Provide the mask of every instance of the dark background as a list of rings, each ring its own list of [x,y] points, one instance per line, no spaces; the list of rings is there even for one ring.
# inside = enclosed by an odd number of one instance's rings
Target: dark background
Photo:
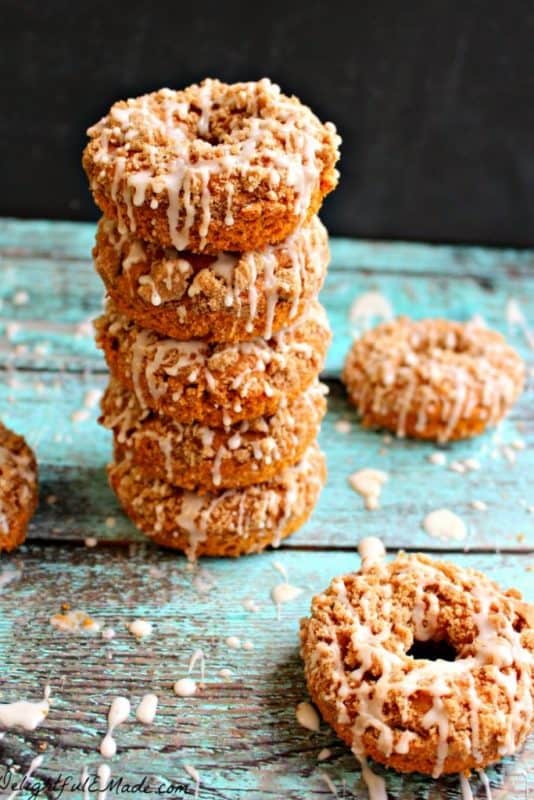
[[[480,2],[380,0],[342,5],[334,2],[188,2],[42,0],[38,2],[0,1],[0,83],[1,87],[0,158],[3,189],[0,194],[0,215],[96,220],[96,214],[79,164],[87,126],[104,114],[112,101],[166,85],[176,89],[209,75],[232,81],[269,76],[313,107],[322,118],[335,121],[344,139],[340,188],[327,202],[322,216],[332,233],[366,237],[526,245],[534,243],[534,2]]]

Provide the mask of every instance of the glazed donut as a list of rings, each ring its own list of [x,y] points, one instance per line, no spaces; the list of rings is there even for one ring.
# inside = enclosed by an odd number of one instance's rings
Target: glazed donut
[[[534,607],[523,602],[517,590],[502,591],[482,573],[420,555],[401,554],[389,564],[384,563],[380,540],[370,539],[361,542],[362,570],[334,579],[328,590],[312,599],[311,618],[301,621],[301,649],[309,692],[324,718],[362,761],[368,756],[399,771],[425,773],[436,777],[444,773],[465,773],[483,767],[517,751],[533,727],[533,699]]]
[[[502,419],[522,391],[525,371],[521,358],[506,342],[500,334],[473,322],[463,323],[437,319],[415,321],[402,317],[395,321],[381,324],[355,341],[347,357],[342,376],[351,401],[357,407],[364,426],[388,429],[400,437],[407,436],[441,442],[475,436]]]
[[[245,419],[251,419],[275,413],[285,395],[291,401],[309,387],[321,370],[330,336],[326,314],[318,302],[313,301],[303,316],[268,340],[260,339],[232,344],[211,344],[200,340],[182,341],[166,339],[151,331],[140,328],[119,314],[110,303],[107,312],[95,322],[97,343],[104,351],[111,374],[124,386],[133,392],[141,405],[184,423],[198,422],[215,427],[228,426]]]
[[[96,246],[93,252],[96,268],[118,310],[141,326],[176,339],[202,338],[211,341],[242,341],[259,336],[268,338],[301,315],[310,299],[318,294],[325,277],[329,256],[327,231],[316,216],[308,224],[298,229],[280,244],[241,254],[222,253],[215,257],[178,251],[135,239],[126,234],[120,234],[114,221],[102,218],[97,229]]]
[[[95,201],[106,216],[118,220],[121,228],[145,240],[196,252],[251,251],[285,238],[299,225],[318,212],[324,196],[334,189],[339,178],[335,166],[340,140],[332,123],[323,124],[296,97],[286,97],[269,79],[229,85],[209,78],[180,92],[167,89],[113,104],[108,114],[88,130],[89,141],[82,159]]]
[[[36,509],[38,501],[37,466],[34,454],[23,438],[16,434],[0,423],[0,552],[13,550],[23,542],[26,536],[28,523]]]
[[[196,494],[147,477],[141,468],[134,466],[128,458],[123,458],[108,468],[110,482],[125,512],[139,529],[159,544],[184,551],[190,560],[202,555],[215,556],[237,556],[262,550],[269,545],[277,547],[281,541],[302,526],[311,513],[326,478],[325,458],[314,443],[307,451],[299,463],[282,471],[272,481],[238,489],[232,489],[216,494]]]
[[[292,401],[283,401],[273,416],[243,421],[228,428],[211,428],[198,423],[182,424],[142,408],[133,394],[112,379],[102,399],[103,414],[99,421],[107,428],[113,431],[117,451],[126,451],[130,454],[132,463],[140,467],[146,476],[163,480],[184,489],[215,492],[223,488],[236,488],[273,479],[281,470],[298,462],[317,435],[321,421],[326,411],[326,387],[318,382]]]

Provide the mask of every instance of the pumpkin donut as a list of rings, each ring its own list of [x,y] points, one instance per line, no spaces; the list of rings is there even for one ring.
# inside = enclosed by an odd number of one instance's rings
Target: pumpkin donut
[[[503,591],[482,573],[420,555],[399,554],[390,564],[384,563],[381,542],[373,538],[361,541],[362,570],[334,579],[327,590],[313,599],[310,618],[301,621],[301,649],[309,691],[321,714],[364,764],[366,756],[402,772],[416,771],[437,777],[444,773],[467,773],[474,768],[482,768],[518,751],[533,726],[534,606],[525,604],[516,590]]]
[[[308,388],[321,370],[330,338],[330,333],[324,309],[314,300],[303,316],[276,334],[268,341],[258,338],[248,342],[229,344],[206,343],[200,340],[183,341],[163,338],[154,332],[140,328],[118,313],[110,302],[106,313],[95,322],[97,344],[103,349],[112,376],[134,393],[140,404],[183,423],[197,422],[216,427],[229,426],[239,421],[274,414],[285,396],[290,401]]]
[[[133,394],[112,379],[102,399],[103,414],[99,422],[113,431],[116,447],[131,454],[131,462],[142,468],[145,475],[160,479],[185,489],[201,491],[216,491],[222,488],[234,488],[271,480],[283,469],[296,463],[318,434],[320,423],[326,411],[326,387],[318,382],[292,401],[283,400],[274,416],[242,421],[228,428],[211,428],[198,423],[183,424],[142,408]]]
[[[280,244],[244,253],[221,253],[216,257],[183,252],[138,240],[126,234],[120,234],[114,221],[102,218],[97,229],[96,246],[93,251],[96,268],[104,282],[108,293],[120,312],[140,325],[176,339],[202,338],[211,341],[242,341],[259,336],[268,338],[302,314],[307,303],[319,292],[325,277],[329,256],[327,231],[317,217],[313,217],[310,223],[298,229]]]
[[[324,196],[334,189],[339,178],[335,167],[340,140],[332,123],[322,124],[313,113],[296,98],[283,95],[279,87],[268,80],[228,85],[217,80],[209,79],[180,91],[164,89],[133,99],[116,102],[106,116],[88,130],[89,142],[83,154],[83,163],[95,201],[106,216],[117,220],[121,228],[142,239],[193,252],[251,251],[282,240],[319,210]]]
[[[326,478],[325,459],[316,444],[312,444],[298,464],[283,470],[271,481],[237,489],[231,489],[214,494],[208,493],[200,494],[181,489],[163,481],[150,478],[124,454],[108,468],[109,480],[125,512],[139,529],[159,544],[183,551],[192,560],[201,555],[216,556],[235,556],[260,551],[269,546],[277,547],[281,541],[302,526],[312,512]]]
[[[23,438],[16,434],[0,423],[0,552],[13,550],[25,540],[28,523],[37,507],[38,501],[37,466],[34,454]]]
[[[507,413],[522,390],[525,371],[523,361],[499,333],[473,322],[464,323],[438,319],[415,321],[402,317],[395,321],[382,324],[371,330],[355,341],[347,357],[342,376],[351,401],[359,411],[364,426],[388,429],[400,437],[406,436],[442,442],[472,437],[497,424]]]

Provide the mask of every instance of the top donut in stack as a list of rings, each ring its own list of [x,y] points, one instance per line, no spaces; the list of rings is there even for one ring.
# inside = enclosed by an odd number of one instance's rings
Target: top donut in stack
[[[116,220],[121,231],[161,246],[200,253],[241,252],[257,250],[282,241],[317,213],[325,196],[337,186],[338,136],[332,123],[322,124],[314,114],[294,97],[287,97],[268,80],[230,85],[210,79],[181,91],[164,89],[141,97],[115,103],[108,114],[88,131],[90,139],[82,158],[94,198],[106,217]]]
[[[286,97],[269,80],[228,85],[213,79],[180,91],[162,90],[149,95],[116,103],[101,121],[91,128],[83,162],[96,203],[104,213],[98,227],[93,259],[110,297],[105,314],[96,322],[98,344],[103,348],[113,379],[104,399],[102,422],[114,431],[116,464],[111,466],[110,480],[127,512],[141,528],[161,542],[185,549],[180,535],[186,531],[197,552],[237,554],[262,547],[293,531],[310,513],[325,475],[322,457],[313,442],[325,409],[324,393],[317,380],[331,335],[325,315],[316,298],[324,279],[329,257],[327,232],[316,214],[324,197],[337,184],[338,137],[332,124],[323,124],[295,98]],[[140,498],[145,478],[162,480],[142,502]],[[235,544],[223,531],[236,529],[242,544]],[[226,518],[211,520],[211,509],[225,509]]]

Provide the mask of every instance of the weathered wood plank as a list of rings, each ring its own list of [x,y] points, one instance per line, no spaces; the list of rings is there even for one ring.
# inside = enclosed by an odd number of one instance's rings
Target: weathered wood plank
[[[534,253],[472,248],[452,248],[398,243],[380,244],[339,239],[332,241],[332,263],[321,298],[327,310],[335,336],[326,365],[326,375],[338,376],[356,327],[348,316],[355,298],[366,292],[378,292],[389,300],[395,313],[421,317],[429,314],[464,320],[478,313],[491,325],[509,335],[512,343],[526,355],[530,355],[523,330],[510,330],[506,317],[506,304],[511,297],[518,301],[527,319],[534,317]],[[16,222],[0,220],[0,268],[3,278],[0,292],[0,363],[20,368],[81,369],[104,370],[103,358],[93,344],[90,320],[98,314],[102,304],[103,288],[89,261],[94,225],[74,223]],[[27,302],[20,304],[21,295]]]
[[[153,690],[161,698],[155,725],[146,729],[132,719],[117,730],[118,754],[111,764],[113,775],[138,782],[144,774],[193,786],[182,766],[192,764],[201,776],[200,798],[317,798],[331,796],[320,772],[326,773],[343,799],[367,797],[355,761],[323,724],[318,735],[299,727],[295,719],[295,706],[307,697],[298,652],[298,619],[307,612],[311,596],[326,586],[333,576],[358,567],[357,553],[295,553],[266,554],[237,561],[207,560],[192,570],[184,560],[147,546],[127,552],[113,546],[97,549],[32,546],[2,561],[0,643],[2,701],[40,698],[46,681],[51,684],[54,702],[44,726],[30,734],[7,733],[2,743],[2,764],[9,758],[26,768],[34,755],[43,751],[44,759],[37,777],[53,779],[61,772],[76,776],[84,765],[93,773],[102,760],[97,751],[106,727],[106,714],[113,696],[128,695],[136,706],[142,694]],[[515,585],[532,601],[531,559],[525,556],[455,555],[457,563],[482,569],[506,586]],[[398,800],[460,798],[458,779],[453,777],[436,782],[417,776],[401,776],[386,772],[390,795]],[[95,619],[116,629],[116,638],[109,643],[96,636],[75,637],[55,631],[48,622],[64,601],[93,615]],[[525,772],[534,753],[531,741],[522,755],[489,771],[495,798],[526,798],[526,785],[532,790],[533,776]],[[195,698],[179,699],[172,692],[173,681],[185,675],[190,656],[197,647],[203,649],[207,664],[206,685]],[[269,593],[283,579],[274,566],[279,561],[288,572],[290,582],[304,591],[295,601],[282,607],[279,621]],[[141,616],[156,626],[151,638],[139,643],[126,631],[126,624]],[[252,650],[231,650],[225,642],[228,635],[253,642]],[[325,746],[332,750],[331,758],[319,764],[316,757]],[[256,612],[247,611],[241,602],[248,597],[260,606]],[[223,667],[233,670],[229,682],[218,676]],[[472,779],[477,798],[485,796],[477,779]]]
[[[522,550],[534,548],[534,517],[531,506],[531,445],[534,432],[533,420],[528,415],[528,396],[497,432],[466,443],[451,444],[443,450],[449,462],[474,457],[482,468],[461,475],[445,467],[430,464],[427,459],[436,448],[420,442],[393,440],[387,445],[382,434],[361,429],[339,383],[330,384],[329,411],[319,438],[329,461],[329,480],[311,521],[283,547],[313,547],[352,548],[360,535],[380,535],[390,546]],[[106,376],[18,372],[12,377],[11,386],[0,385],[0,404],[5,422],[24,434],[37,451],[40,465],[43,503],[31,527],[31,536],[46,539],[66,539],[78,541],[90,536],[104,540],[137,541],[140,537],[119,509],[105,478],[105,464],[110,460],[110,434],[97,425],[98,406],[87,407],[88,400],[95,402],[94,392],[104,388]],[[432,539],[420,528],[423,518],[430,510],[448,506],[462,517],[470,528],[466,541],[454,543]],[[364,466],[386,470],[391,476],[382,493],[381,509],[373,512],[364,510],[362,498],[349,487],[348,476]],[[336,427],[340,420],[350,421],[350,432],[341,434]],[[488,504],[488,511],[476,511],[470,504],[476,499]],[[519,439],[527,447],[516,451],[509,445]],[[55,494],[57,502],[50,506],[44,498]],[[516,457],[516,463],[510,464],[503,453]],[[114,528],[106,526],[109,516],[114,518]]]
[[[359,240],[337,237],[332,240],[333,261],[341,267],[351,271],[356,267],[378,271],[399,272],[404,273],[408,270],[414,272],[455,275],[459,277],[469,274],[487,277],[497,270],[512,276],[531,274],[534,266],[534,249],[495,248],[454,245],[438,245],[410,242],[383,242],[371,240]],[[86,260],[93,244],[95,225],[91,223],[39,220],[21,220],[3,217],[0,221],[0,257],[15,259],[27,256],[33,256],[66,261]]]

